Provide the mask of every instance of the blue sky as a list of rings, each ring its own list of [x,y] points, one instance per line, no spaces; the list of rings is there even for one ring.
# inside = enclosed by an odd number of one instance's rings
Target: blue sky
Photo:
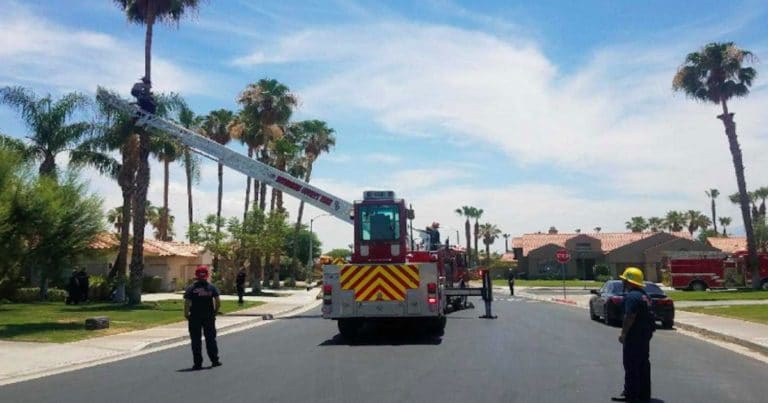
[[[711,41],[733,41],[765,58],[768,50],[765,2],[720,2],[624,1],[538,2],[476,1],[262,1],[205,1],[199,12],[176,27],[162,26],[155,29],[153,79],[156,89],[180,92],[199,114],[223,107],[236,109],[235,96],[249,83],[268,76],[286,83],[302,100],[294,120],[323,119],[337,131],[337,148],[317,161],[312,182],[348,200],[359,198],[363,189],[392,189],[415,206],[418,227],[438,220],[452,237],[464,224],[452,211],[463,204],[485,209],[485,220],[514,235],[544,230],[553,225],[565,232],[603,227],[603,231],[622,231],[628,217],[662,215],[670,209],[709,211],[704,189],[717,188],[726,195],[736,191],[733,169],[716,107],[694,103],[671,91],[671,78],[686,54]],[[55,94],[76,90],[92,94],[99,83],[125,93],[143,72],[143,27],[129,24],[111,1],[73,0],[64,2],[3,0],[5,13],[0,18],[0,85],[20,85]],[[765,113],[768,89],[765,66],[757,63],[759,76],[749,98],[733,102],[750,187],[768,186],[768,118]],[[216,186],[215,165],[206,164],[197,193],[196,217],[214,213]],[[326,248],[347,246],[353,234],[346,224],[323,217],[314,224]],[[238,173],[226,173],[224,215],[240,215],[245,182]],[[183,172],[176,166],[172,172],[171,210],[177,215],[177,233],[186,231]],[[88,171],[92,190],[101,194],[108,209],[120,204],[117,185]],[[0,131],[22,138],[27,132],[8,107],[0,107]],[[161,171],[156,164],[149,197],[155,205],[161,203]],[[739,211],[721,197],[720,211],[734,219],[733,231],[739,232]],[[503,250],[503,239],[493,247]]]

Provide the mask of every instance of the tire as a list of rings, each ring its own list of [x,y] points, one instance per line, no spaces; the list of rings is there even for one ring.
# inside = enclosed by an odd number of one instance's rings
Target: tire
[[[359,321],[354,319],[339,319],[337,322],[339,332],[343,338],[350,341],[356,339],[360,325]]]
[[[592,305],[590,304],[589,310],[590,318],[591,320],[595,321],[599,321],[600,319],[601,318],[597,315],[595,315],[594,310]]]
[[[605,306],[604,304],[603,313],[604,317],[603,318],[605,325],[609,326],[613,326],[614,321],[610,319],[609,315],[608,311],[609,312],[607,304]]]
[[[763,279],[761,286],[762,290],[768,290],[768,279]]]
[[[662,328],[667,329],[672,329],[674,325],[674,321],[672,320],[666,320],[662,321]]]
[[[695,281],[690,284],[690,289],[694,291],[706,291],[707,287],[706,283],[705,283],[701,281]]]
[[[444,335],[445,329],[447,322],[447,318],[444,316],[437,318],[429,319],[428,324],[426,328],[427,332],[432,336],[440,337]]]

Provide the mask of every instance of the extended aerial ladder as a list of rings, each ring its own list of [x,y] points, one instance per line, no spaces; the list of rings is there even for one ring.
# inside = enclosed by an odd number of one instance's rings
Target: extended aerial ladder
[[[337,283],[333,307],[354,303],[356,310],[333,315],[323,307],[327,318],[338,319],[342,333],[347,332],[352,321],[347,315],[377,316],[396,305],[398,309],[408,307],[403,316],[428,316],[444,326],[446,301],[451,297],[470,296],[481,296],[485,302],[485,318],[495,318],[491,313],[492,286],[488,272],[484,271],[482,288],[468,288],[456,289],[446,284],[445,276],[429,252],[420,260],[414,257],[418,252],[408,251],[405,240],[406,228],[404,217],[412,215],[401,199],[396,199],[392,191],[365,191],[363,200],[353,204],[264,163],[241,154],[178,124],[154,114],[154,102],[148,91],[138,92],[134,86],[133,95],[137,97],[138,104],[129,102],[101,88],[97,89],[97,99],[116,110],[136,118],[136,126],[149,127],[168,133],[193,150],[233,169],[294,197],[354,226],[355,237],[351,263],[343,266],[325,265],[324,270],[324,304],[330,303],[329,279],[343,280]],[[393,276],[401,275],[391,271],[403,267],[414,272],[400,276],[401,284]],[[370,271],[366,278],[345,274],[356,270]],[[429,303],[416,306],[409,302],[414,301]],[[392,311],[390,316],[402,315]],[[371,286],[365,286],[366,279]],[[351,300],[340,300],[347,297]],[[397,284],[390,283],[394,279]]]
[[[291,176],[269,165],[248,157],[169,120],[157,116],[144,110],[135,104],[129,102],[99,87],[97,91],[97,99],[117,110],[137,119],[135,124],[139,126],[148,126],[165,132],[175,137],[183,144],[199,152],[224,165],[286,193],[331,215],[350,224],[354,224],[351,215],[353,208],[352,204],[338,197]]]

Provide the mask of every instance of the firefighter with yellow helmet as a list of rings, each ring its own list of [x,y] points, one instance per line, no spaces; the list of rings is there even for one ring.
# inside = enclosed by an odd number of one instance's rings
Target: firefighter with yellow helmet
[[[651,300],[644,290],[644,278],[643,273],[640,269],[633,267],[628,267],[620,277],[623,281],[625,289],[624,304],[624,316],[622,330],[618,340],[623,346],[623,364],[625,372],[624,390],[620,396],[611,399],[615,401],[642,402],[650,401],[651,395],[651,373],[649,357],[649,348],[650,340],[655,329],[655,324],[653,320],[650,306]]]

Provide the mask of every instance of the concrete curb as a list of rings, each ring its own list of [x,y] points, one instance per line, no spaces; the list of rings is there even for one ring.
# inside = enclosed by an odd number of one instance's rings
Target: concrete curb
[[[688,324],[683,321],[675,320],[675,328],[677,328],[696,333],[707,338],[734,344],[747,348],[763,355],[768,356],[768,347],[743,339],[694,325]],[[588,310],[588,306],[584,306],[580,305],[575,301],[559,298],[550,298],[524,293],[517,293],[515,294],[525,298],[546,302],[572,306]]]
[[[295,311],[310,307],[313,305],[319,305],[318,301],[313,300],[311,303],[297,306],[273,313],[269,313],[239,322],[223,326],[217,326],[217,333],[230,333],[240,328],[247,328],[259,322],[264,321],[266,316],[272,316],[273,318],[277,318],[285,316]],[[146,343],[133,351],[139,351],[152,349],[189,340],[189,336],[185,334],[186,335],[176,336],[166,339]]]
[[[676,321],[675,324],[675,328],[678,328],[696,333],[708,338],[726,342],[741,346],[763,355],[768,356],[768,347],[743,339],[735,337],[725,334],[682,322]]]
[[[53,375],[70,372],[98,365],[110,363],[133,357],[150,353],[154,351],[175,345],[180,345],[190,339],[187,334],[179,336],[175,336],[160,340],[145,343],[110,356],[84,360],[48,368],[43,368],[6,377],[0,379],[0,386],[7,385]],[[312,300],[308,303],[291,307],[275,312],[262,314],[253,318],[230,324],[225,326],[217,327],[217,333],[221,335],[234,333],[254,327],[265,320],[264,316],[270,316],[275,319],[286,317],[295,312],[309,310],[320,305],[321,301]]]

